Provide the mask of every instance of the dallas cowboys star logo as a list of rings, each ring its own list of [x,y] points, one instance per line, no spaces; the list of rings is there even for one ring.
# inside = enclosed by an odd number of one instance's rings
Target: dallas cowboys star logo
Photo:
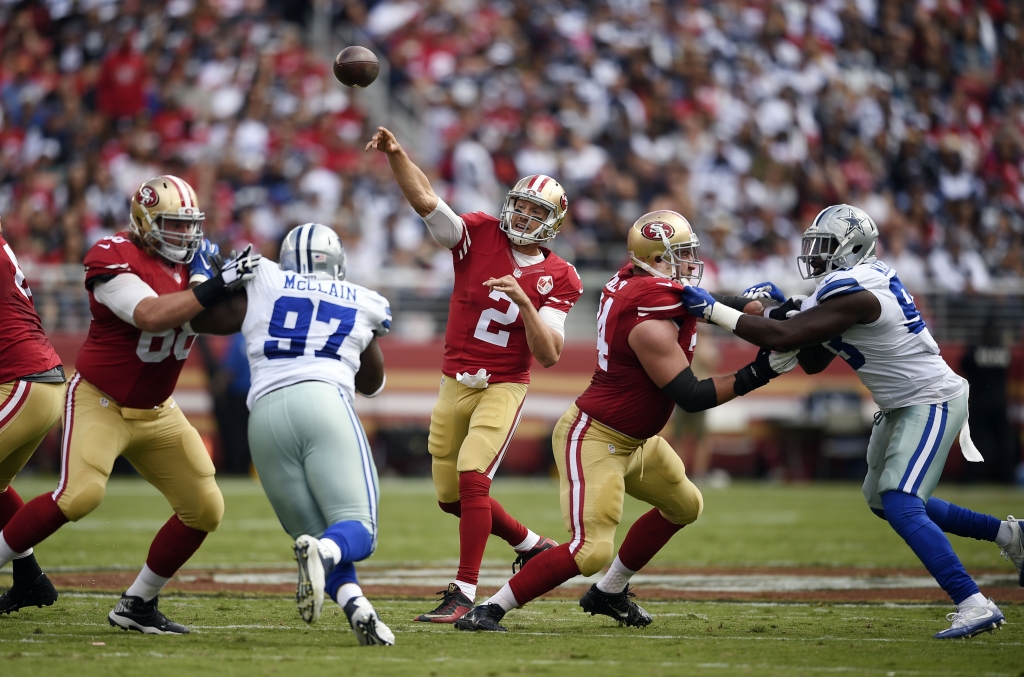
[[[859,231],[860,235],[865,235],[863,224],[863,219],[854,216],[853,212],[851,211],[850,216],[846,217],[840,218],[838,220],[847,222],[848,226],[845,236],[848,237],[855,231]]]

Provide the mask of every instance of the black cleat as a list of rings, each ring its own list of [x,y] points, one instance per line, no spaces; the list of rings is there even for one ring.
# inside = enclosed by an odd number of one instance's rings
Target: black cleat
[[[23,608],[33,606],[38,607],[51,606],[58,598],[58,594],[51,582],[44,573],[40,573],[33,583],[27,585],[15,583],[12,587],[0,596],[0,614],[8,614]]]
[[[530,560],[544,551],[558,546],[557,542],[549,538],[541,537],[534,547],[526,551],[518,553],[518,555],[512,566],[513,575],[519,570],[522,570]]]
[[[602,591],[594,584],[581,598],[579,602],[584,611],[594,615],[600,614],[608,616],[628,627],[645,627],[651,623],[653,619],[644,609],[631,600],[635,595],[628,586],[620,593],[609,593]]]
[[[184,626],[169,620],[158,609],[158,597],[154,597],[150,602],[146,602],[140,597],[123,594],[115,607],[108,615],[108,621],[111,626],[120,628],[124,630],[132,630],[148,634],[189,634],[190,630]]]
[[[440,623],[454,623],[474,607],[472,602],[453,581],[446,590],[436,593],[442,595],[439,605],[432,611],[417,616],[413,621]]]
[[[499,624],[505,614],[504,610],[497,604],[483,604],[472,609],[455,622],[455,627],[460,630],[479,631],[488,631],[507,632],[506,628]]]

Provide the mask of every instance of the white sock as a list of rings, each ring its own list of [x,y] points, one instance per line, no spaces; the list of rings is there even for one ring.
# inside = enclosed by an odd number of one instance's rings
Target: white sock
[[[975,606],[986,606],[989,604],[989,600],[981,593],[976,593],[967,598],[957,605],[958,610],[962,610],[968,607]]]
[[[476,584],[469,584],[456,579],[454,582],[460,589],[462,593],[472,601],[475,601],[475,598],[477,586]]]
[[[30,548],[23,552],[15,555],[14,560],[25,558],[33,554],[34,550],[30,546]]]
[[[506,612],[521,606],[515,598],[509,584],[507,582],[496,594],[484,602],[484,604],[497,604]]]
[[[1006,547],[1012,541],[1012,531],[1010,522],[1006,521],[1002,521],[998,532],[995,539],[995,543],[1000,547]]]
[[[147,564],[143,568],[137,578],[126,592],[125,595],[132,596],[141,597],[144,601],[149,602],[158,595],[170,579],[158,575],[151,570]]]
[[[613,561],[608,571],[605,575],[597,584],[598,589],[607,593],[619,593],[623,591],[627,585],[629,580],[636,572],[625,567],[617,555]]]
[[[318,541],[319,545],[318,549],[319,549],[321,556],[328,555],[328,558],[332,560],[333,563],[332,568],[340,562],[342,557],[340,546],[336,542],[329,538],[323,538]]]
[[[23,553],[15,552],[7,543],[1,530],[0,533],[0,567],[2,567],[14,560],[26,556],[32,552],[31,548],[27,551]]]
[[[540,536],[532,531],[528,529],[528,533],[525,539],[520,543],[514,546],[513,545],[515,551],[520,552],[526,551],[531,549],[540,541]]]
[[[363,592],[358,584],[352,583],[345,583],[340,586],[337,592],[337,603],[343,608],[353,598],[363,596]]]

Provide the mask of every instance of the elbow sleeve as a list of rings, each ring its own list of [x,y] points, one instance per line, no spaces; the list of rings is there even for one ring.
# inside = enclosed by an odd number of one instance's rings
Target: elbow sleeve
[[[690,413],[700,412],[717,406],[717,393],[713,379],[698,380],[694,374],[691,367],[687,367],[661,389],[681,408]]]

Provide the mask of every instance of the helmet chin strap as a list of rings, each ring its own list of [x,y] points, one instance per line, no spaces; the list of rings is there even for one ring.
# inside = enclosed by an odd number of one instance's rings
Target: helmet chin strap
[[[668,279],[675,279],[670,275],[665,273],[654,268],[645,262],[636,258],[635,256],[631,255],[630,258],[634,265],[644,270],[653,276]]]

